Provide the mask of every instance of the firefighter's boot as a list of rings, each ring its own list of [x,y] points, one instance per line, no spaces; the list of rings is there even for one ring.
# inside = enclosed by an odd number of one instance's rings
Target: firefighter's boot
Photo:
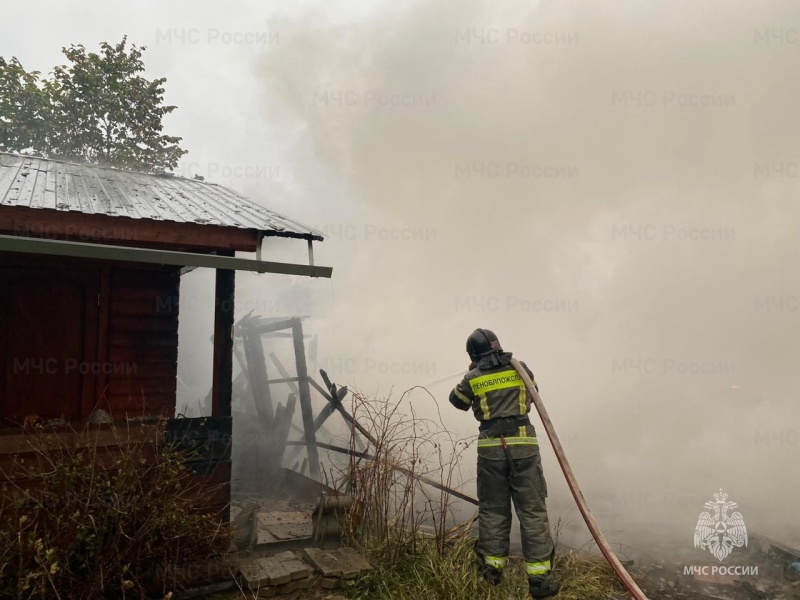
[[[551,573],[543,576],[536,576],[528,577],[529,586],[529,590],[532,598],[536,599],[541,598],[546,598],[554,596],[559,593],[560,587],[555,581]]]
[[[494,586],[500,585],[502,581],[502,577],[503,573],[500,569],[484,564],[481,568],[481,573],[484,580],[488,583]]]
[[[481,575],[484,580],[495,587],[501,583],[503,573],[502,569],[490,564],[485,555],[478,549],[477,545],[478,541],[476,540],[473,547],[474,552],[477,558],[478,568]]]

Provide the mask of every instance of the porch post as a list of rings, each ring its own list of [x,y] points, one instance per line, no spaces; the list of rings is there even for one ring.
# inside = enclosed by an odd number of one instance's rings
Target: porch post
[[[234,301],[235,291],[235,271],[230,270],[216,269],[216,276],[214,339],[213,360],[212,407],[212,416],[231,416],[232,386],[233,352]]]

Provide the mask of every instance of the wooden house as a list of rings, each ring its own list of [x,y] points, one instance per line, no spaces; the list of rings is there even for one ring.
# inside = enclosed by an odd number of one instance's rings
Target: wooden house
[[[220,185],[168,175],[145,174],[32,157],[0,153],[0,454],[13,452],[21,437],[20,429],[27,421],[80,428],[88,422],[123,421],[150,416],[175,417],[180,277],[189,268],[210,268],[216,270],[212,407],[213,428],[230,433],[232,336],[236,270],[329,278],[332,269],[313,265],[312,241],[322,240],[320,233],[271,211]],[[309,265],[262,261],[261,242],[270,237],[295,238],[308,243]],[[230,463],[213,470],[217,479],[230,478]],[[256,259],[236,257],[237,252],[257,253]]]

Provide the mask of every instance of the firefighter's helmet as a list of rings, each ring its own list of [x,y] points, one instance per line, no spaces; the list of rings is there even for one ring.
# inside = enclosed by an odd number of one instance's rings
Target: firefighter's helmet
[[[504,352],[495,333],[490,330],[479,328],[474,331],[467,339],[466,350],[472,360],[476,361],[483,357],[496,352]]]

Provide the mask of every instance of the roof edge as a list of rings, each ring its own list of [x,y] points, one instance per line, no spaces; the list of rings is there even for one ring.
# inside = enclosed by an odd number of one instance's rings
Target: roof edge
[[[325,237],[320,231],[274,211],[258,202],[225,185],[198,179],[189,178],[171,173],[150,173],[107,166],[40,156],[35,154],[24,154],[0,151],[0,156],[6,156],[25,161],[42,161],[73,166],[99,172],[108,172],[174,181],[179,181],[187,185],[201,185],[223,190],[232,196],[251,206],[248,210],[255,211],[263,211],[278,218],[286,226],[295,228],[301,231],[283,231],[277,227],[264,229],[256,226],[257,222],[236,224],[210,223],[150,218],[146,216],[134,217],[123,214],[110,214],[99,212],[86,212],[70,208],[66,209],[48,206],[0,206],[0,208],[28,208],[62,214],[72,214],[119,219],[156,224],[168,222],[191,224],[203,227],[212,226],[233,230],[252,230],[264,236],[282,237],[315,241],[324,241]],[[258,220],[264,223],[262,214]],[[102,178],[99,173],[94,177]]]

